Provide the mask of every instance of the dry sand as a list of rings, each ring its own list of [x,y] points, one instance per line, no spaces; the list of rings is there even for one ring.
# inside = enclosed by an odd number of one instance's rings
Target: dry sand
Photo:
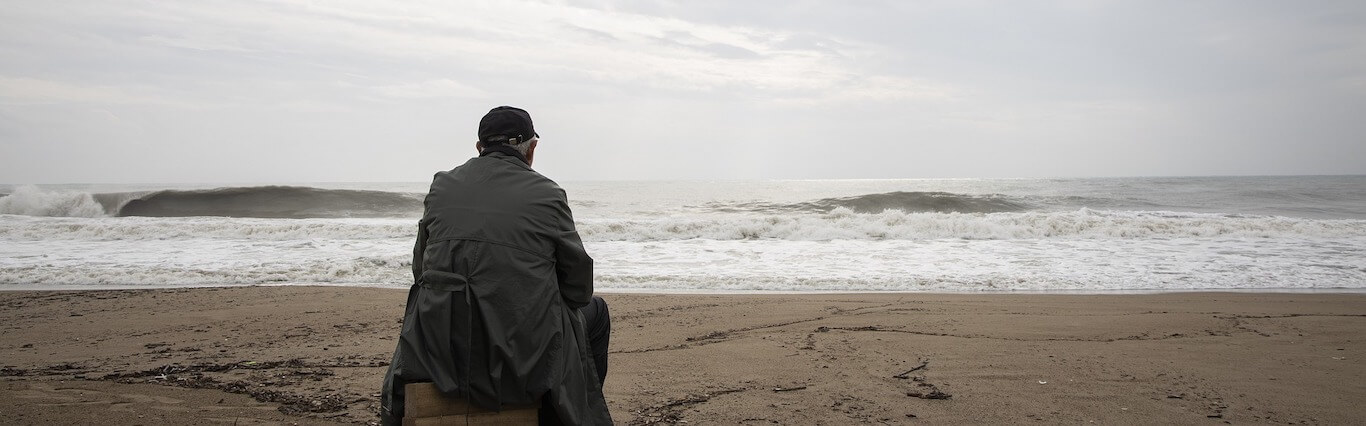
[[[1148,295],[944,295],[922,294],[785,295],[658,295],[608,294],[614,328],[607,396],[615,419],[621,424],[1078,423],[1263,423],[1352,424],[1366,416],[1366,294],[1187,293]],[[296,424],[365,423],[374,421],[379,384],[395,343],[406,292],[397,290],[327,287],[251,287],[128,291],[0,292],[0,419],[17,424]]]

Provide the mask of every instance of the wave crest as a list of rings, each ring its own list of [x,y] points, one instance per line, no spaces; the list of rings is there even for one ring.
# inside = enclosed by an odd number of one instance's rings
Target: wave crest
[[[837,197],[805,202],[788,204],[769,203],[709,204],[714,210],[726,212],[761,212],[766,213],[799,212],[829,213],[840,209],[845,209],[858,213],[878,213],[889,210],[909,212],[962,213],[993,213],[1022,211],[1032,208],[1030,204],[1020,199],[998,194],[976,195],[941,192],[897,192],[877,193],[846,197]]]
[[[1366,236],[1366,220],[1317,220],[1262,216],[1237,216],[1189,213],[1109,211],[1083,209],[1066,212],[1038,212],[973,214],[951,213],[910,213],[898,210],[886,210],[876,214],[859,213],[841,206],[828,213],[816,215],[731,215],[704,217],[665,218],[650,220],[588,220],[579,224],[579,231],[588,241],[659,241],[692,239],[737,240],[771,239],[809,241],[844,240],[911,240],[951,238],[981,240],[1059,238],[1120,238],[1232,236],[1251,237],[1322,236]]]
[[[270,241],[308,241],[316,239],[355,240],[405,239],[416,237],[417,221],[402,219],[309,219],[285,221],[253,218],[113,218],[96,219],[60,218],[30,218],[12,216],[0,221],[0,240],[13,241],[77,240],[98,241],[185,240],[220,239]]]
[[[105,209],[91,194],[76,192],[45,192],[32,185],[18,186],[13,193],[0,197],[0,214],[54,217],[98,217],[106,215]]]
[[[367,190],[346,190],[288,186],[265,186],[261,187],[237,187],[202,190],[166,190],[154,192],[128,201],[118,209],[118,216],[182,217],[194,216],[250,217],[257,218],[321,218],[418,217],[422,210],[422,201],[419,195]]]

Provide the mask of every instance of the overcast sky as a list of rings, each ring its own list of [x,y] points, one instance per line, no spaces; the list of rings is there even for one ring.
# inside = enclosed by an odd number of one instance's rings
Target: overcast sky
[[[473,156],[477,121],[490,107],[507,104],[529,109],[542,138],[535,168],[557,180],[1124,176],[1290,174],[1366,174],[1366,1],[1343,1],[550,1],[402,1],[40,1],[6,1],[0,25],[0,183],[68,183],[422,181]]]

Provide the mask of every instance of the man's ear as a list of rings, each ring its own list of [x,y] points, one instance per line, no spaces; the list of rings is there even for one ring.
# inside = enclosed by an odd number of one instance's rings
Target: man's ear
[[[476,141],[475,143],[476,153],[478,154],[482,154],[482,145],[480,141]]]
[[[538,139],[532,139],[528,148],[527,152],[525,156],[527,161],[527,165],[530,166],[532,165],[534,158],[535,151],[538,144]]]

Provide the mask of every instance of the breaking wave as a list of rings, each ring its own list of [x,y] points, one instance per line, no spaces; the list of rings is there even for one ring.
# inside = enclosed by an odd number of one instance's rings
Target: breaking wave
[[[768,239],[810,241],[843,240],[913,240],[950,238],[976,240],[1071,238],[1231,237],[1319,237],[1366,236],[1366,220],[1317,220],[1267,216],[1241,216],[1193,213],[1110,211],[1083,209],[1064,212],[1036,212],[973,214],[951,213],[913,213],[888,209],[876,214],[858,213],[841,206],[826,214],[782,215],[741,215],[682,217],[641,220],[587,220],[579,223],[579,231],[587,241],[659,241],[697,239],[726,240],[753,240]]]
[[[105,265],[53,267],[31,266],[0,268],[0,284],[16,284],[41,283],[50,285],[125,288],[146,288],[301,283],[324,284],[375,284],[401,287],[411,280],[411,258],[399,255],[377,257],[358,257],[353,259],[286,262],[276,265],[256,265],[252,267],[213,269],[142,265],[122,266]]]
[[[54,217],[99,217],[105,215],[105,209],[91,194],[75,192],[45,192],[34,186],[22,186],[15,188],[13,193],[0,196],[0,214]]]
[[[417,220],[369,218],[365,219],[310,219],[285,221],[259,218],[225,218],[202,217],[180,218],[106,218],[94,219],[68,218],[28,218],[20,216],[9,216],[0,221],[0,239],[10,241],[78,240],[91,241],[190,240],[216,239],[270,241],[329,239],[344,240],[378,240],[416,237]]]
[[[1266,216],[1247,216],[1194,213],[1112,211],[1082,209],[1073,211],[972,214],[950,213],[910,213],[894,210],[873,214],[856,213],[844,207],[825,214],[717,214],[660,218],[616,219],[582,219],[577,228],[585,241],[601,241],[756,240],[822,241],[841,240],[919,240],[940,239],[995,240],[1073,238],[1124,238],[1242,237],[1255,238],[1340,237],[1366,237],[1366,220],[1327,220]],[[416,232],[416,218],[314,219],[284,221],[258,218],[108,218],[104,219],[46,218],[12,216],[0,223],[0,239],[15,241],[70,240],[176,240],[180,239],[295,240],[323,239],[360,240],[412,239]]]
[[[327,189],[292,186],[233,187],[199,190],[168,190],[112,193],[44,192],[32,186],[18,188],[14,194],[0,198],[0,213],[34,216],[96,217],[105,216],[188,217],[202,216],[252,218],[363,218],[418,217],[422,210],[422,194],[363,190]],[[829,213],[844,210],[860,213],[879,213],[891,210],[912,213],[995,213],[1024,211],[1034,208],[1034,204],[1022,198],[999,195],[971,195],[940,192],[888,192],[847,197],[829,198],[791,204],[756,202],[707,205],[712,211],[738,213]],[[577,203],[592,206],[591,201]]]
[[[973,195],[942,192],[910,192],[899,191],[846,197],[828,198],[806,202],[787,204],[757,202],[753,203],[723,204],[713,203],[708,206],[715,210],[725,212],[736,212],[747,211],[773,213],[786,212],[805,212],[828,213],[840,209],[846,209],[858,213],[878,213],[889,210],[909,212],[964,213],[992,213],[1021,211],[1031,209],[1033,206],[1021,199],[997,194],[985,195]]]
[[[286,186],[224,188],[205,190],[167,190],[154,192],[127,202],[118,209],[118,216],[184,217],[192,216],[209,216],[275,218],[417,217],[421,215],[422,201],[420,195],[368,190],[347,190]]]
[[[0,195],[0,214],[53,217],[92,217],[115,216],[180,217],[205,216],[251,218],[368,218],[419,217],[422,209],[422,195],[417,194],[364,190],[326,189],[291,186],[234,187],[200,190],[170,190],[106,193],[89,193],[62,191],[43,191],[34,186],[20,186],[12,194]]]

